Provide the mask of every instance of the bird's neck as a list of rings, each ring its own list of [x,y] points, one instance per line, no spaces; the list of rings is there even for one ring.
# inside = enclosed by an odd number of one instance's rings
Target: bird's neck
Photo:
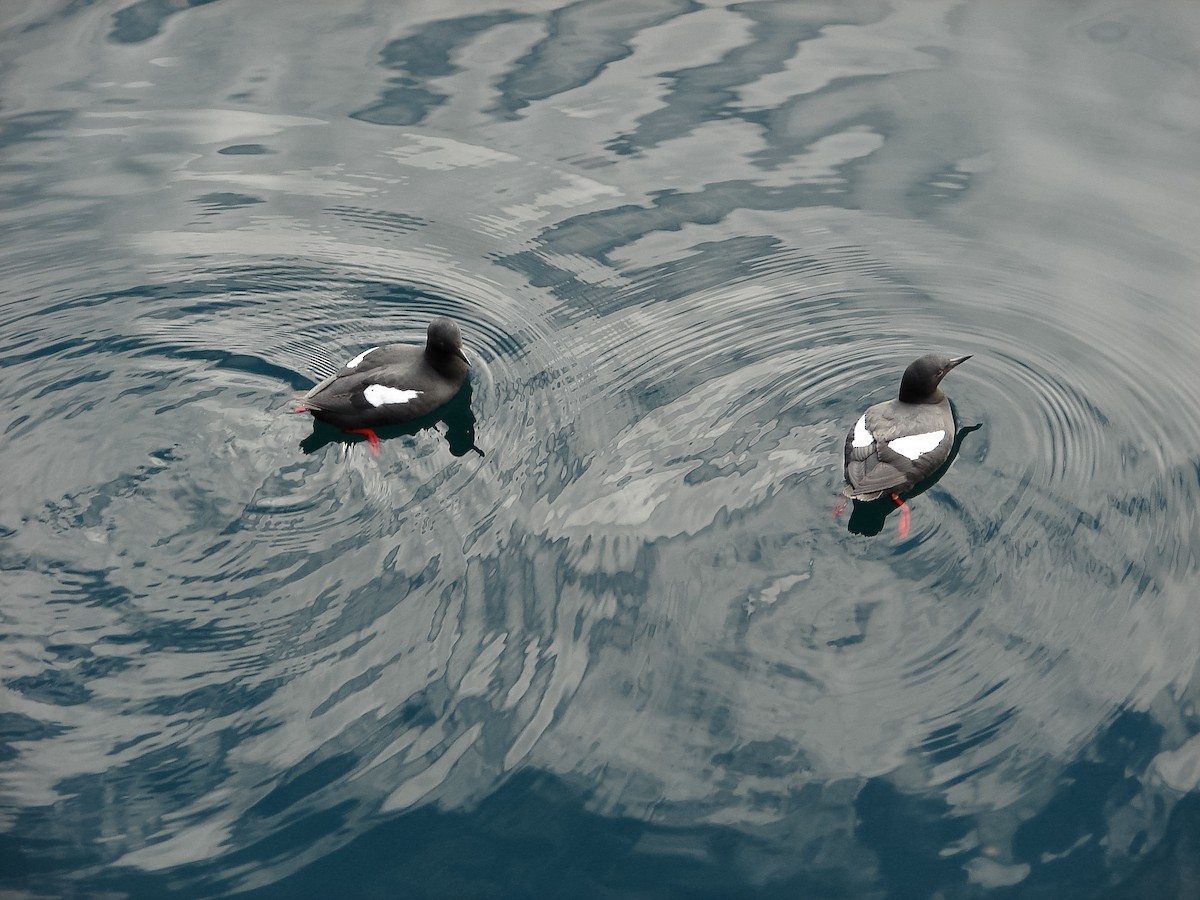
[[[449,354],[436,352],[426,349],[425,354],[425,359],[428,364],[439,373],[448,377],[456,377],[464,372],[467,368],[467,364],[457,357]]]
[[[916,404],[936,404],[942,402],[946,396],[940,391],[940,388],[935,388],[931,393],[919,392],[902,384],[898,398],[901,403]]]

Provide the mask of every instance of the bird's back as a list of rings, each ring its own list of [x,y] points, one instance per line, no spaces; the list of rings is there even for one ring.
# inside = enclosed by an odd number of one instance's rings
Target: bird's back
[[[891,400],[874,405],[863,414],[847,435],[844,451],[846,486],[843,492],[857,500],[872,500],[885,493],[901,493],[930,475],[947,459],[953,443],[954,421],[949,401],[943,397],[940,402],[914,404]]]
[[[317,384],[305,396],[303,401],[315,417],[339,427],[376,427],[408,421],[428,414],[454,397],[465,382],[467,369],[466,364],[447,373],[440,372],[430,363],[423,348],[411,345],[391,345],[370,349],[351,360],[336,373]]]

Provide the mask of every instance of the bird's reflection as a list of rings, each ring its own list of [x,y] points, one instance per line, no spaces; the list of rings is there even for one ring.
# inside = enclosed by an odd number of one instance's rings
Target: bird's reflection
[[[448,403],[426,416],[396,425],[377,428],[376,433],[381,441],[404,436],[411,436],[426,428],[434,428],[442,432],[438,425],[444,423],[446,428],[443,433],[453,457],[461,457],[473,451],[482,457],[484,452],[475,445],[475,418],[471,407],[472,385],[469,379],[456,396]],[[351,444],[366,441],[365,437],[355,434],[349,434],[331,425],[314,419],[312,433],[300,442],[300,449],[307,454],[314,453],[331,443]]]
[[[866,536],[876,536],[883,530],[887,517],[899,508],[890,497],[885,496],[871,501],[854,501],[847,528],[850,533]],[[902,500],[907,501],[929,490],[944,476],[955,460],[966,435],[982,427],[982,422],[974,425],[961,428],[957,431],[951,451],[944,464],[928,477],[900,496]]]

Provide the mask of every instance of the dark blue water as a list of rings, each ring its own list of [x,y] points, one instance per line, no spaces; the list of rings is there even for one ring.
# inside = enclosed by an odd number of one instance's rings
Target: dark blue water
[[[671,0],[496,4],[60,2],[0,6],[0,892],[13,897],[456,897],[1151,898],[1200,896],[1200,617],[1196,614],[1200,486],[1200,155],[1200,9],[1190,2],[699,3]],[[888,504],[833,519],[843,437],[865,404],[891,396],[905,365],[925,350],[975,355],[946,381],[962,426],[954,464],[912,501],[912,533],[901,539]],[[457,319],[474,365],[469,391],[434,427],[391,434],[380,454],[291,412],[290,397],[369,345],[419,341],[434,315]]]

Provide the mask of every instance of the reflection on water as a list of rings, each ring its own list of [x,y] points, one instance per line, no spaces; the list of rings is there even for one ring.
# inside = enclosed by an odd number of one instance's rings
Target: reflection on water
[[[331,16],[328,6],[44,2],[0,11],[0,181],[11,238],[0,246],[4,491],[0,527],[5,602],[0,885],[18,894],[427,893],[434,896],[708,895],[953,897],[1189,896],[1194,890],[1200,726],[1195,713],[1198,389],[1195,121],[1200,15],[1183,1],[1138,8],[969,3],[695,5],[690,3],[361,4]],[[910,358],[942,347],[975,355],[954,384],[960,431],[952,466],[920,493],[907,541],[883,525],[887,508],[856,507],[848,531],[829,516],[846,428]],[[471,386],[435,420],[396,430],[379,456],[289,410],[288,398],[367,345],[417,340],[437,314],[458,320],[472,354]]]

